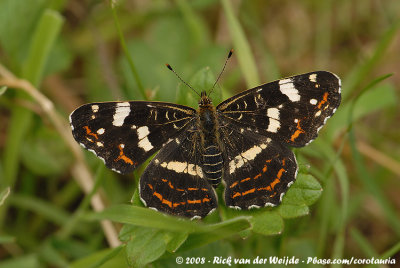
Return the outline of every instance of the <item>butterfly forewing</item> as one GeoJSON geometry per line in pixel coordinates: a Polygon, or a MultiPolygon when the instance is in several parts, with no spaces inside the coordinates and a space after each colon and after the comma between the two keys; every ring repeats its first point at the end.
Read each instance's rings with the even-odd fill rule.
{"type": "Polygon", "coordinates": [[[94,103],[84,105],[78,108],[71,114],[70,119],[73,136],[82,146],[91,151],[104,161],[106,166],[120,173],[125,174],[132,171],[149,157],[161,148],[170,138],[175,136],[184,129],[191,120],[196,112],[191,108],[184,106],[174,104],[157,102],[145,102],[137,101],[135,102],[116,102],[94,103]]]}
{"type": "Polygon", "coordinates": [[[225,123],[235,125],[241,129],[248,129],[269,137],[275,140],[292,146],[299,147],[304,146],[316,138],[319,130],[325,123],[327,119],[333,115],[340,103],[341,98],[340,91],[340,79],[335,75],[331,73],[323,71],[319,71],[295,76],[269,83],[260,86],[243,92],[223,102],[216,107],[220,115],[225,119],[225,123]]]}

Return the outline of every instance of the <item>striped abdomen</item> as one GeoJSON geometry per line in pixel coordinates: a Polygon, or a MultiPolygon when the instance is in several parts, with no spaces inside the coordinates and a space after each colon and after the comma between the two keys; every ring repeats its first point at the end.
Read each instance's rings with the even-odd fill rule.
{"type": "Polygon", "coordinates": [[[217,187],[221,180],[222,174],[222,168],[223,162],[222,155],[220,150],[217,146],[213,145],[209,145],[211,146],[206,147],[204,151],[203,158],[203,172],[205,173],[206,177],[210,184],[211,184],[215,187],[217,187]]]}

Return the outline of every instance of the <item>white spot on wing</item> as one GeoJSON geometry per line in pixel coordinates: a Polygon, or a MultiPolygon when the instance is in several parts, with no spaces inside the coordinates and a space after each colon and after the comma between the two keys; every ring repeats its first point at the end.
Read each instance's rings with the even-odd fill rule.
{"type": "Polygon", "coordinates": [[[278,119],[279,119],[279,114],[280,116],[279,110],[276,108],[269,108],[267,111],[267,116],[271,118],[278,119]]]}
{"type": "Polygon", "coordinates": [[[97,105],[92,105],[91,107],[93,112],[96,113],[98,112],[99,108],[99,106],[97,105]]]}
{"type": "Polygon", "coordinates": [[[147,136],[150,133],[148,128],[147,126],[143,126],[137,129],[137,131],[138,139],[140,140],[147,136]]]}
{"type": "Polygon", "coordinates": [[[117,108],[116,106],[115,112],[113,118],[113,123],[111,123],[115,126],[122,126],[126,117],[129,115],[130,111],[130,106],[128,102],[123,102],[121,103],[117,103],[117,108]]]}
{"type": "Polygon", "coordinates": [[[270,141],[270,139],[267,139],[267,143],[259,144],[261,145],[256,145],[244,152],[237,156],[232,160],[230,161],[229,165],[230,171],[229,169],[230,174],[234,173],[236,169],[240,168],[241,167],[247,162],[256,158],[256,156],[262,152],[262,150],[267,148],[267,145],[270,141]]]}
{"type": "Polygon", "coordinates": [[[143,139],[139,141],[138,146],[146,151],[146,152],[149,151],[154,148],[150,141],[149,141],[148,137],[147,137],[143,138],[143,139]]]}
{"type": "Polygon", "coordinates": [[[292,81],[292,79],[288,78],[290,79],[284,79],[279,81],[280,91],[285,95],[292,101],[295,102],[300,100],[300,94],[299,96],[298,91],[295,87],[292,81]]]}
{"type": "Polygon", "coordinates": [[[315,99],[310,99],[310,104],[315,105],[317,104],[317,100],[315,99]]]}
{"type": "Polygon", "coordinates": [[[97,130],[97,134],[101,135],[105,133],[105,129],[103,128],[101,128],[97,130]]]}
{"type": "Polygon", "coordinates": [[[280,127],[280,122],[277,120],[273,118],[269,118],[269,124],[267,130],[269,132],[271,132],[276,133],[280,127]]]}
{"type": "Polygon", "coordinates": [[[193,176],[198,176],[201,178],[205,177],[204,176],[201,167],[197,165],[186,163],[188,162],[184,162],[172,161],[170,162],[164,162],[160,164],[161,167],[166,168],[170,170],[172,170],[178,173],[186,173],[193,176]]]}
{"type": "Polygon", "coordinates": [[[317,80],[317,75],[315,72],[314,74],[310,74],[309,76],[309,80],[312,82],[316,82],[315,83],[317,82],[316,78],[317,80]]]}
{"type": "Polygon", "coordinates": [[[319,110],[315,115],[315,117],[317,117],[321,115],[321,110],[319,110]]]}

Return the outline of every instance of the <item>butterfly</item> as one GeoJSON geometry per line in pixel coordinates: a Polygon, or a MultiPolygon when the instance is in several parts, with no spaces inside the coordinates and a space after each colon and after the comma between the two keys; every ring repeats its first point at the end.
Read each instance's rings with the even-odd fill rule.
{"type": "Polygon", "coordinates": [[[223,196],[225,204],[231,208],[246,210],[256,208],[279,205],[283,196],[296,178],[298,167],[295,156],[289,147],[303,147],[316,138],[320,129],[335,112],[341,101],[341,83],[339,77],[332,73],[324,71],[317,71],[286,78],[265,84],[242,92],[214,106],[210,97],[205,91],[201,92],[198,109],[172,103],[148,101],[102,102],[85,104],[71,113],[70,122],[74,138],[82,146],[93,153],[104,162],[107,167],[121,174],[130,173],[151,156],[157,153],[148,165],[141,176],[139,186],[140,199],[145,206],[168,214],[196,219],[205,217],[216,209],[218,204],[215,188],[223,181],[225,187],[223,196]]]}

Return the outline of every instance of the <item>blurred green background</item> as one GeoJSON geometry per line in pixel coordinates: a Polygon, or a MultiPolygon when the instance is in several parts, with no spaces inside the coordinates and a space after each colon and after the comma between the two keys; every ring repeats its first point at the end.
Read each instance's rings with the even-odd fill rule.
{"type": "Polygon", "coordinates": [[[207,0],[137,0],[115,1],[75,0],[0,0],[0,267],[114,267],[150,265],[156,267],[175,266],[175,257],[225,257],[248,258],[276,256],[332,258],[391,258],[400,263],[400,130],[399,96],[400,41],[400,0],[253,1],[207,0]],[[68,124],[68,114],[81,104],[96,101],[135,100],[154,100],[176,102],[196,107],[197,100],[164,65],[169,62],[181,76],[198,90],[209,89],[217,76],[231,47],[235,51],[213,97],[215,103],[248,88],[283,77],[318,70],[328,70],[342,77],[342,103],[337,113],[322,130],[318,139],[309,146],[295,151],[300,164],[301,180],[284,202],[285,208],[240,214],[233,213],[222,206],[204,225],[167,218],[146,209],[123,205],[131,200],[140,206],[135,191],[143,166],[132,175],[122,176],[107,170],[95,156],[81,149],[73,142],[68,124]],[[302,203],[289,203],[297,198],[296,189],[301,192],[302,203]],[[311,199],[305,200],[307,187],[314,191],[311,199]],[[111,219],[114,223],[104,222],[99,219],[111,219]],[[105,213],[94,213],[108,207],[105,213]]]}

